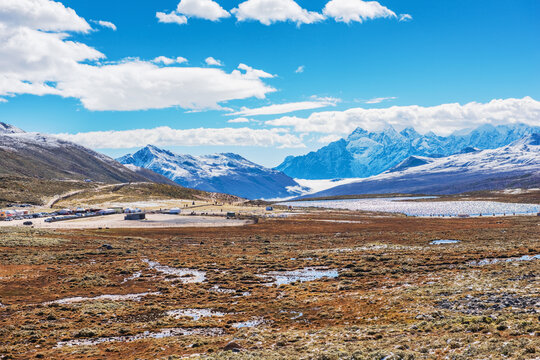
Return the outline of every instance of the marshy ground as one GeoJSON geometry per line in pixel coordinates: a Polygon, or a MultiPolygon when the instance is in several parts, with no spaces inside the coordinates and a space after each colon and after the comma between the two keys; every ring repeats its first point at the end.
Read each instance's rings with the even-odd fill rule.
{"type": "Polygon", "coordinates": [[[316,359],[533,359],[540,358],[540,258],[540,218],[531,216],[522,217],[451,219],[412,218],[342,211],[313,212],[288,218],[263,219],[257,224],[240,227],[212,228],[70,230],[0,228],[0,359],[175,359],[192,355],[204,358],[243,359],[267,358],[316,359]],[[432,244],[433,240],[460,240],[432,244]]]}

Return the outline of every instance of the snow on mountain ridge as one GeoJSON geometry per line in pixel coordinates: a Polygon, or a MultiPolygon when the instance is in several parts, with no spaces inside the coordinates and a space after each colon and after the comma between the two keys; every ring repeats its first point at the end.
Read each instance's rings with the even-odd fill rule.
{"type": "Polygon", "coordinates": [[[398,132],[390,125],[379,131],[369,132],[361,128],[356,128],[348,137],[339,140],[306,155],[294,157],[288,157],[275,169],[280,170],[294,178],[311,179],[349,178],[356,177],[363,178],[379,174],[396,166],[410,156],[419,156],[437,158],[457,154],[465,150],[469,151],[474,148],[482,150],[504,146],[527,135],[540,131],[540,127],[536,127],[522,124],[513,124],[509,125],[484,125],[465,134],[460,135],[456,133],[445,137],[429,132],[424,135],[420,134],[410,127],[398,132]]]}
{"type": "Polygon", "coordinates": [[[24,133],[24,131],[12,125],[2,122],[0,122],[0,134],[7,134],[24,133]]]}
{"type": "Polygon", "coordinates": [[[149,169],[162,175],[183,186],[209,191],[227,193],[248,198],[277,198],[295,195],[291,190],[299,186],[294,180],[281,172],[263,167],[248,160],[237,154],[229,153],[222,153],[200,156],[177,154],[149,145],[133,154],[129,154],[118,159],[119,162],[149,169]]]}
{"type": "Polygon", "coordinates": [[[366,178],[347,184],[337,186],[308,196],[314,197],[348,195],[377,193],[411,193],[434,194],[448,194],[480,190],[497,190],[515,187],[536,187],[540,180],[540,133],[533,133],[508,145],[497,148],[459,154],[441,158],[418,158],[428,162],[417,166],[398,166],[383,173],[366,178]]]}

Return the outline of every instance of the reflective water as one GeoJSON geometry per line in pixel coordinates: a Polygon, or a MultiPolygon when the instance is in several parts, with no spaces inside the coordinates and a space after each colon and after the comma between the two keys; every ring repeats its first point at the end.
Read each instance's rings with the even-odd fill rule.
{"type": "Polygon", "coordinates": [[[223,334],[223,330],[218,328],[170,328],[168,329],[163,329],[158,332],[152,332],[146,331],[137,335],[127,336],[103,337],[99,338],[79,339],[58,342],[56,347],[73,346],[90,346],[110,342],[129,342],[146,339],[157,339],[171,337],[195,335],[202,336],[218,336],[223,334]]]}
{"type": "Polygon", "coordinates": [[[278,271],[270,272],[264,275],[259,275],[262,277],[268,277],[273,278],[273,282],[268,285],[277,285],[288,284],[293,283],[297,281],[303,282],[312,281],[318,280],[324,278],[337,278],[339,275],[338,270],[332,269],[303,268],[305,269],[294,270],[290,271],[278,271]]]}
{"type": "Polygon", "coordinates": [[[245,321],[232,324],[232,327],[235,328],[246,328],[255,327],[260,325],[264,323],[264,320],[260,319],[253,319],[251,320],[245,321]]]}
{"type": "Polygon", "coordinates": [[[442,239],[440,240],[434,240],[429,243],[431,245],[436,245],[449,244],[453,244],[461,242],[459,240],[447,239],[442,239]]]}
{"type": "Polygon", "coordinates": [[[184,283],[203,283],[206,279],[206,272],[194,269],[182,268],[175,268],[159,264],[158,262],[147,260],[149,259],[144,259],[143,262],[147,263],[150,269],[153,269],[163,274],[175,277],[175,279],[166,279],[170,281],[174,280],[178,280],[184,283]]]}
{"type": "Polygon", "coordinates": [[[192,318],[192,320],[196,321],[203,317],[220,317],[225,316],[225,313],[214,311],[210,309],[180,309],[176,310],[167,311],[166,315],[174,317],[177,319],[184,317],[188,317],[192,318]]]}
{"type": "Polygon", "coordinates": [[[476,261],[472,261],[468,264],[470,265],[475,266],[481,266],[494,264],[506,262],[506,263],[526,261],[540,260],[540,254],[536,254],[538,255],[524,255],[520,257],[508,258],[488,258],[476,261]]]}
{"type": "Polygon", "coordinates": [[[401,213],[411,216],[456,216],[460,215],[477,216],[481,215],[488,216],[494,215],[533,214],[540,212],[540,205],[536,204],[527,204],[505,203],[490,201],[410,201],[436,197],[392,197],[390,198],[352,199],[334,200],[306,201],[288,202],[280,203],[279,205],[298,207],[313,207],[337,209],[356,210],[380,212],[401,213]]]}
{"type": "Polygon", "coordinates": [[[94,297],[73,297],[56,300],[42,303],[44,305],[57,304],[68,304],[89,301],[121,301],[125,300],[134,301],[139,301],[143,297],[153,295],[160,295],[160,292],[146,292],[144,293],[131,294],[119,295],[111,295],[107,294],[94,297]]]}

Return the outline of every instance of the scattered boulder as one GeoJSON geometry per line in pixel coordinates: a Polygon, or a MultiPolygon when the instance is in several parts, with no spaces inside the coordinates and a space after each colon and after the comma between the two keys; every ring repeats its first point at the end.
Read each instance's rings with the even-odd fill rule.
{"type": "Polygon", "coordinates": [[[233,341],[231,342],[229,342],[223,349],[223,350],[228,351],[236,352],[240,352],[240,351],[242,348],[239,344],[233,341]]]}

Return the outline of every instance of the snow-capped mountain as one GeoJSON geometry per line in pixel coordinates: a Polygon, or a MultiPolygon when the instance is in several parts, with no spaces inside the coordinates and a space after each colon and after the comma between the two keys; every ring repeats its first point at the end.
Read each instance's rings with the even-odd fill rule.
{"type": "Polygon", "coordinates": [[[535,133],[518,140],[509,145],[494,149],[464,153],[441,158],[425,158],[411,157],[387,172],[351,183],[335,187],[307,196],[316,197],[384,193],[437,194],[449,194],[482,190],[497,190],[511,188],[525,188],[538,187],[540,183],[540,133],[535,133]]]}
{"type": "Polygon", "coordinates": [[[379,174],[394,167],[411,156],[436,158],[479,150],[492,149],[507,145],[527,135],[540,132],[540,128],[521,124],[495,126],[485,125],[465,134],[455,133],[446,137],[438,136],[431,132],[423,135],[409,127],[399,132],[389,125],[381,131],[371,132],[358,128],[345,139],[341,139],[326,146],[315,152],[311,152],[303,156],[288,157],[276,169],[282,171],[293,178],[304,179],[324,179],[366,177],[379,174]]]}
{"type": "Polygon", "coordinates": [[[263,198],[279,198],[294,195],[290,189],[300,186],[293,179],[279,171],[266,168],[249,161],[237,154],[227,153],[199,156],[181,155],[149,145],[135,153],[126,155],[118,159],[120,163],[148,169],[163,175],[180,185],[206,191],[226,193],[250,199],[263,198]]]}
{"type": "MultiPolygon", "coordinates": [[[[113,159],[89,149],[67,141],[61,140],[49,135],[24,131],[14,126],[0,122],[0,175],[11,175],[35,177],[46,179],[62,179],[79,180],[88,179],[110,183],[119,182],[139,182],[150,181],[145,176],[135,173],[113,159]]],[[[161,177],[163,182],[169,181],[161,177]]]]}

